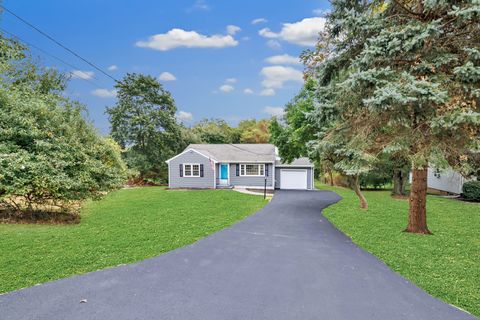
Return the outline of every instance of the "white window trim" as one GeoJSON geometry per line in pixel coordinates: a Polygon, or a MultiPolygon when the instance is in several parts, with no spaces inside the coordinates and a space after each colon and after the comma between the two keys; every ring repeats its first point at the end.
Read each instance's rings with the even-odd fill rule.
{"type": "Polygon", "coordinates": [[[200,168],[200,164],[198,163],[183,163],[183,177],[190,178],[199,178],[201,177],[200,168]],[[198,175],[193,175],[193,165],[198,165],[199,169],[198,171],[198,175]],[[190,173],[191,171],[191,175],[186,175],[185,165],[186,166],[191,166],[190,173]]]}
{"type": "Polygon", "coordinates": [[[265,177],[265,164],[263,163],[242,163],[244,164],[240,164],[239,172],[240,176],[245,177],[265,177]],[[257,165],[258,167],[258,174],[256,175],[250,175],[246,174],[246,165],[257,165]],[[261,171],[260,168],[263,167],[263,174],[260,174],[261,171]],[[242,174],[242,167],[244,167],[244,171],[243,169],[244,174],[242,174]]]}

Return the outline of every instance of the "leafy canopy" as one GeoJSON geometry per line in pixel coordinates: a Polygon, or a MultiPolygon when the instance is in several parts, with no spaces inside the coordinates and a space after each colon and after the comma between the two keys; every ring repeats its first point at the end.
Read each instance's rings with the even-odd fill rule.
{"type": "Polygon", "coordinates": [[[66,85],[65,76],[53,70],[46,70],[31,61],[25,47],[14,41],[0,36],[0,208],[12,209],[17,213],[45,210],[49,208],[68,210],[72,202],[89,198],[95,198],[121,185],[123,181],[125,168],[120,156],[120,150],[114,142],[99,135],[90,123],[85,122],[82,114],[85,110],[83,106],[62,96],[66,85]]]}
{"type": "Polygon", "coordinates": [[[170,93],[164,89],[157,79],[147,75],[133,73],[127,75],[120,81],[116,85],[118,99],[116,105],[106,109],[111,125],[111,136],[125,149],[124,156],[130,168],[137,170],[143,179],[167,180],[167,168],[164,161],[168,159],[184,148],[181,129],[175,119],[176,106],[170,93]]]}

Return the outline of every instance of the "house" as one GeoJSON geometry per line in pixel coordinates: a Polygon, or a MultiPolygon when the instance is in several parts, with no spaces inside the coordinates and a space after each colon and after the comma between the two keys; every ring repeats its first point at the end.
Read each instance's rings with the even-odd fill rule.
{"type": "Polygon", "coordinates": [[[191,144],[184,151],[168,160],[169,188],[226,188],[235,187],[242,188],[263,189],[266,185],[266,189],[301,189],[305,190],[314,188],[314,180],[313,176],[314,170],[313,164],[306,158],[295,159],[291,164],[282,163],[277,156],[275,146],[271,144],[191,144]]]}
{"type": "Polygon", "coordinates": [[[428,167],[427,185],[429,190],[435,192],[435,191],[446,192],[453,194],[461,194],[463,185],[468,179],[464,178],[461,174],[451,169],[439,170],[428,167]]]}

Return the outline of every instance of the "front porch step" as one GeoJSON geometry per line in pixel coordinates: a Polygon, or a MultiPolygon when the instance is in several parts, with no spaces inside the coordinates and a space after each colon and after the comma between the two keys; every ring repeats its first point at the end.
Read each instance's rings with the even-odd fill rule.
{"type": "Polygon", "coordinates": [[[216,188],[219,189],[233,189],[234,187],[235,186],[227,185],[217,185],[216,188]]]}

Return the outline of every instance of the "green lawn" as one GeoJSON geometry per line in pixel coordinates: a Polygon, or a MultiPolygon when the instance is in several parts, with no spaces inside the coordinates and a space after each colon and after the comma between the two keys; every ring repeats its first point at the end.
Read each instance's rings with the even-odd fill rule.
{"type": "Polygon", "coordinates": [[[262,197],[243,194],[228,190],[170,191],[157,187],[126,189],[112,193],[102,200],[87,203],[82,211],[82,222],[77,225],[0,225],[0,293],[34,285],[39,283],[109,267],[141,260],[184,246],[234,223],[263,207],[267,203],[262,197]]]}
{"type": "Polygon", "coordinates": [[[342,201],[324,210],[325,216],[356,243],[382,260],[390,267],[422,288],[432,295],[466,310],[480,317],[480,204],[469,203],[429,196],[427,203],[428,213],[427,217],[429,228],[434,234],[430,236],[409,234],[401,232],[407,225],[408,201],[404,200],[392,199],[389,191],[374,191],[366,192],[370,207],[367,211],[359,209],[358,201],[354,193],[347,189],[318,184],[316,188],[333,190],[343,197],[342,201]]]}

